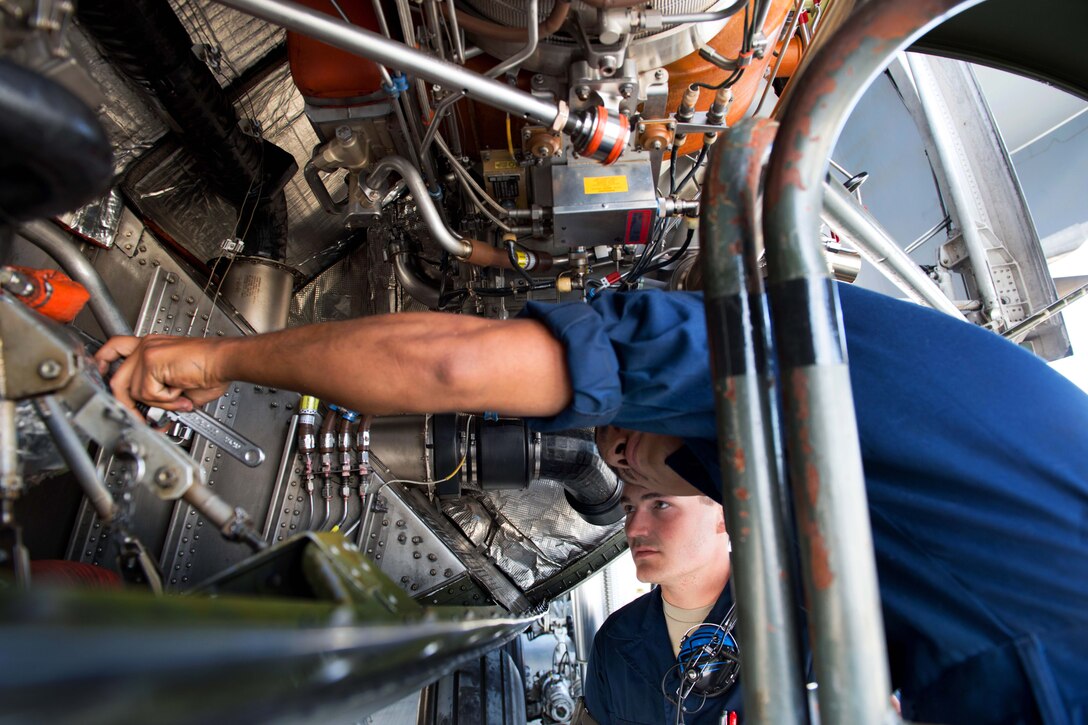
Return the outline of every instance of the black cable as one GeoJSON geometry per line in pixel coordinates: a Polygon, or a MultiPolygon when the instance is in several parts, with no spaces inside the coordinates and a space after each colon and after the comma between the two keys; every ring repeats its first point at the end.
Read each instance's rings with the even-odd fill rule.
{"type": "Polygon", "coordinates": [[[709,149],[709,144],[704,143],[692,167],[681,181],[677,187],[677,190],[682,190],[692,179],[697,171],[704,163],[707,157],[709,149]]]}
{"type": "Polygon", "coordinates": [[[663,240],[664,232],[664,223],[655,219],[651,238],[644,246],[644,248],[639,258],[632,267],[622,285],[622,289],[627,290],[633,289],[637,284],[638,280],[644,275],[643,271],[648,261],[653,255],[651,250],[656,248],[663,240]]]}
{"type": "MultiPolygon", "coordinates": [[[[744,11],[743,38],[741,50],[738,58],[748,55],[752,52],[753,40],[753,34],[748,5],[746,5],[744,11]]],[[[740,80],[744,72],[744,65],[736,69],[724,80],[718,84],[714,85],[700,82],[693,83],[692,86],[716,91],[721,89],[730,87],[740,80]]]]}
{"type": "Polygon", "coordinates": [[[694,235],[694,229],[689,229],[684,242],[677,252],[676,252],[666,260],[662,261],[647,269],[642,273],[643,275],[651,273],[659,270],[678,261],[686,252],[692,242],[694,235]]]}

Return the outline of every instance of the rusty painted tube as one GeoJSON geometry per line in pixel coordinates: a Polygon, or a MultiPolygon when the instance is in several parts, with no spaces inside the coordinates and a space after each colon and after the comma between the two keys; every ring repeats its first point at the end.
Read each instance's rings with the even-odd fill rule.
{"type": "Polygon", "coordinates": [[[786,530],[779,424],[774,397],[769,322],[758,256],[762,246],[758,200],[761,175],[778,125],[771,120],[746,119],[723,135],[710,159],[700,223],[702,258],[706,287],[704,295],[715,392],[719,452],[723,481],[722,497],[731,538],[734,585],[745,652],[741,665],[747,719],[768,725],[807,723],[804,681],[797,620],[799,584],[786,530]]]}
{"type": "Polygon", "coordinates": [[[813,641],[821,719],[827,722],[862,725],[885,720],[889,715],[888,693],[890,686],[872,540],[838,296],[822,258],[817,231],[829,156],[848,116],[865,88],[900,50],[949,15],[976,4],[978,0],[921,0],[907,5],[896,0],[869,0],[854,11],[816,53],[810,53],[793,89],[769,164],[764,202],[769,294],[783,390],[786,439],[813,641]]]}

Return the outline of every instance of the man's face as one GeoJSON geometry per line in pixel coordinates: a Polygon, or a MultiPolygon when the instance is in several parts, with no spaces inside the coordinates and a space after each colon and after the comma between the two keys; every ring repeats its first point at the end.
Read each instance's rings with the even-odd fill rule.
{"type": "Polygon", "coordinates": [[[660,585],[664,588],[689,586],[694,582],[704,581],[729,563],[722,553],[728,550],[728,537],[726,533],[722,507],[705,496],[664,496],[644,486],[626,482],[621,501],[626,515],[625,531],[639,580],[660,585]]]}
{"type": "Polygon", "coordinates": [[[611,426],[602,426],[596,430],[596,443],[602,457],[624,482],[638,485],[663,494],[678,496],[697,495],[699,491],[665,463],[666,459],[683,446],[683,440],[679,437],[635,431],[611,426]]]}

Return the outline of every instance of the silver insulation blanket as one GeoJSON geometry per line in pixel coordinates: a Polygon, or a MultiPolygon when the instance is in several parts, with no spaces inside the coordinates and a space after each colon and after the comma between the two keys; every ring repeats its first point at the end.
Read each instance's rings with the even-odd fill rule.
{"type": "Polygon", "coordinates": [[[89,38],[76,26],[67,35],[71,53],[100,88],[106,102],[97,109],[99,119],[113,146],[115,174],[120,175],[139,157],[151,148],[167,131],[167,127],[143,94],[132,87],[131,83],[110,65],[102,56],[89,38]]]}
{"type": "Polygon", "coordinates": [[[124,201],[116,186],[103,197],[88,204],[75,211],[63,215],[59,218],[67,227],[80,236],[100,246],[108,248],[112,246],[118,231],[124,209],[124,201]]]}
{"type": "Polygon", "coordinates": [[[622,523],[600,528],[586,522],[567,505],[562,482],[552,479],[538,479],[527,490],[467,493],[458,500],[443,505],[443,511],[473,543],[485,551],[495,564],[521,588],[526,590],[556,573],[566,565],[593,550],[622,527],[622,523]]]}

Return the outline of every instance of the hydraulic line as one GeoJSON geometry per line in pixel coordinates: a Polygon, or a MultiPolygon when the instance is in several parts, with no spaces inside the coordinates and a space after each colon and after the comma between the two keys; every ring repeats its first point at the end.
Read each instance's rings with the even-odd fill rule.
{"type": "Polygon", "coordinates": [[[338,530],[343,528],[347,520],[349,509],[349,500],[351,492],[350,482],[353,474],[354,454],[354,430],[357,426],[359,414],[347,409],[341,409],[337,433],[337,449],[340,467],[340,475],[341,479],[340,494],[342,502],[342,515],[337,525],[338,530]]]}
{"type": "Polygon", "coordinates": [[[313,523],[314,505],[314,455],[316,451],[317,437],[316,420],[320,401],[316,397],[305,395],[301,398],[299,406],[298,441],[298,449],[303,461],[304,473],[304,487],[309,498],[310,509],[309,522],[313,523]]]}
{"type": "Polygon", "coordinates": [[[318,439],[318,450],[320,458],[320,470],[323,481],[321,494],[324,501],[325,512],[324,517],[315,529],[322,530],[329,521],[332,493],[331,484],[333,456],[337,447],[336,433],[337,407],[330,405],[321,424],[318,439]]]}
{"type": "MultiPolygon", "coordinates": [[[[421,216],[428,227],[434,240],[447,252],[459,259],[475,265],[512,268],[506,253],[481,241],[458,237],[447,227],[427,190],[419,171],[401,156],[387,156],[380,160],[365,181],[363,191],[370,198],[379,198],[389,174],[395,172],[404,180],[421,216]]],[[[539,257],[543,268],[550,264],[551,256],[540,253],[539,257]]]]}
{"type": "MultiPolygon", "coordinates": [[[[487,71],[486,76],[493,78],[497,78],[510,71],[516,74],[521,64],[533,56],[536,52],[539,39],[539,30],[534,21],[537,17],[539,4],[538,0],[527,0],[526,13],[527,13],[526,44],[523,49],[487,71]]],[[[553,12],[563,4],[557,2],[553,8],[553,12]]]]}
{"type": "MultiPolygon", "coordinates": [[[[536,26],[537,16],[535,12],[529,13],[526,22],[527,28],[516,28],[500,25],[457,10],[455,17],[457,23],[468,31],[494,40],[510,42],[525,42],[534,30],[541,39],[550,36],[560,29],[568,16],[570,8],[570,0],[556,0],[548,17],[536,26]]],[[[445,8],[448,18],[453,3],[445,8]]]]}

